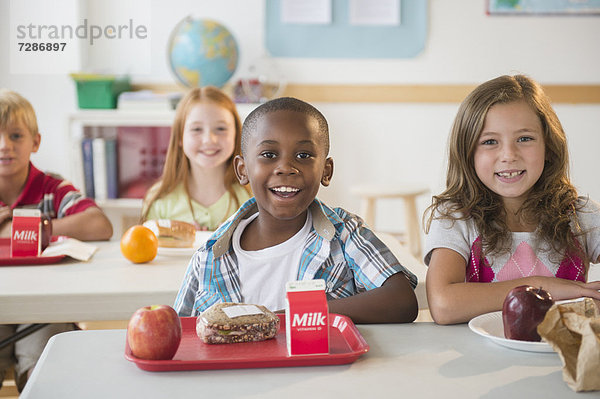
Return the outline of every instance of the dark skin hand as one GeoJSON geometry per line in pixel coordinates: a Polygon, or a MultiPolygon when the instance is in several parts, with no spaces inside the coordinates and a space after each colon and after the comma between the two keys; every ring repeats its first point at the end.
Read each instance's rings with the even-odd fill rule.
{"type": "Polygon", "coordinates": [[[416,296],[408,280],[403,273],[399,272],[388,278],[381,287],[360,293],[349,297],[338,299],[328,301],[330,313],[337,313],[350,317],[354,323],[360,324],[379,323],[407,323],[415,320],[418,313],[418,308],[416,296]]]}
{"type": "MultiPolygon", "coordinates": [[[[393,275],[386,280],[382,286],[377,288],[344,298],[328,300],[329,313],[341,314],[350,317],[354,323],[359,324],[388,323],[408,323],[414,321],[418,314],[418,307],[416,297],[408,279],[400,272],[393,275]]],[[[285,311],[281,310],[276,313],[282,313],[285,311]]]]}

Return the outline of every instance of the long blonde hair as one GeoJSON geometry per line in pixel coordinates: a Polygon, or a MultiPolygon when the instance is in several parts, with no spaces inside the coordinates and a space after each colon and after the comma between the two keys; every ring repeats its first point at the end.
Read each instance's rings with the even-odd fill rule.
{"type": "Polygon", "coordinates": [[[145,220],[153,203],[173,191],[183,181],[192,216],[194,214],[188,187],[188,179],[190,171],[190,165],[189,160],[184,153],[181,144],[183,137],[185,122],[192,107],[202,102],[210,102],[226,109],[233,115],[235,126],[235,144],[233,153],[229,159],[224,179],[225,187],[229,193],[235,209],[241,205],[238,200],[233,185],[238,182],[234,169],[233,160],[235,156],[241,154],[241,122],[234,102],[224,93],[216,87],[208,86],[193,89],[186,94],[178,104],[171,132],[170,140],[162,175],[160,179],[148,192],[144,201],[144,208],[141,220],[145,220]]]}
{"type": "Polygon", "coordinates": [[[537,223],[540,236],[551,244],[556,251],[566,250],[580,252],[570,225],[574,217],[577,203],[577,192],[569,178],[569,160],[566,136],[559,120],[541,86],[533,80],[523,75],[497,77],[482,84],[473,90],[461,104],[452,127],[448,147],[448,165],[445,191],[434,197],[424,216],[427,233],[433,219],[473,220],[481,236],[485,254],[507,251],[510,244],[510,232],[505,221],[506,214],[500,197],[484,185],[476,175],[474,164],[474,152],[489,109],[496,104],[504,104],[516,101],[525,101],[539,117],[542,126],[546,160],[542,174],[518,212],[523,219],[537,223]]]}

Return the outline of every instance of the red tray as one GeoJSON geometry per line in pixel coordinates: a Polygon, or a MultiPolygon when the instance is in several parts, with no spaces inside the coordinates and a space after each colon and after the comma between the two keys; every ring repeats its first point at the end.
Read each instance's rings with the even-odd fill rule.
{"type": "MultiPolygon", "coordinates": [[[[41,256],[35,256],[13,257],[10,256],[10,238],[0,238],[0,266],[31,265],[36,265],[53,264],[58,262],[67,256],[66,255],[48,256],[47,257],[41,256]]],[[[54,241],[57,237],[53,237],[52,240],[54,241]]]]}
{"type": "Polygon", "coordinates": [[[125,355],[126,359],[133,362],[141,369],[149,371],[166,371],[199,370],[279,367],[334,365],[351,363],[369,350],[369,346],[351,320],[345,316],[331,313],[329,317],[330,350],[329,354],[289,356],[287,352],[284,315],[278,315],[281,322],[280,329],[275,338],[266,341],[215,345],[205,344],[196,334],[196,317],[181,317],[183,333],[179,349],[172,360],[147,360],[136,358],[131,352],[130,346],[126,342],[125,355]]]}

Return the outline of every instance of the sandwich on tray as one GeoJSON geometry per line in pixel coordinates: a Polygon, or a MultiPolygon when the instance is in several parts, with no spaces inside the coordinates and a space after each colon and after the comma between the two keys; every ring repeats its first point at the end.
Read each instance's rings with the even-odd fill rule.
{"type": "Polygon", "coordinates": [[[197,317],[196,330],[198,337],[208,344],[216,344],[261,341],[273,338],[278,333],[280,322],[279,317],[262,305],[257,305],[227,302],[214,304],[203,312],[197,317]]]}

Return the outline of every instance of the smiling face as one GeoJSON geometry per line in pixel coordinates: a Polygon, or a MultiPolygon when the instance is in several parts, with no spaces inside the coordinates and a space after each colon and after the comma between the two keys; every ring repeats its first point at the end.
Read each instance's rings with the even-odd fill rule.
{"type": "Polygon", "coordinates": [[[502,197],[505,207],[515,211],[522,205],[531,189],[540,177],[544,168],[545,156],[545,147],[542,126],[540,119],[530,106],[524,101],[516,101],[507,103],[499,103],[491,106],[486,116],[484,126],[477,143],[474,155],[474,162],[476,174],[483,184],[495,193],[502,197]]]}
{"type": "Polygon", "coordinates": [[[320,184],[328,187],[333,171],[333,160],[327,157],[323,136],[319,132],[319,125],[316,119],[303,113],[286,110],[267,112],[257,124],[248,141],[244,155],[235,159],[236,172],[241,183],[245,185],[249,182],[258,205],[260,219],[277,223],[281,221],[295,221],[301,226],[305,220],[308,207],[316,197],[320,184]]]}
{"type": "Polygon", "coordinates": [[[3,127],[0,127],[0,177],[25,182],[28,174],[29,168],[30,155],[38,150],[40,143],[40,135],[31,133],[30,131],[22,121],[18,120],[13,123],[10,123],[3,127]]]}
{"type": "Polygon", "coordinates": [[[235,145],[235,125],[234,116],[226,109],[216,104],[209,102],[201,102],[191,108],[185,120],[182,142],[183,151],[189,160],[191,168],[211,169],[217,167],[221,167],[226,168],[228,159],[232,156],[235,145]]]}

